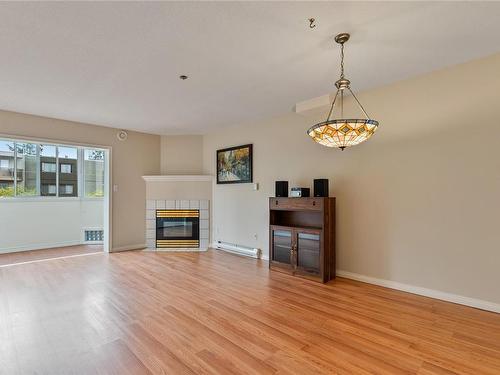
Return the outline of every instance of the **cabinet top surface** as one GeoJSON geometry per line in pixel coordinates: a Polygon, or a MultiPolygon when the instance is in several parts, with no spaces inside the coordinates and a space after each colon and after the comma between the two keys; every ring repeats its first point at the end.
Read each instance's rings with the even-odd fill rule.
{"type": "Polygon", "coordinates": [[[270,197],[269,200],[289,200],[298,201],[317,200],[324,200],[335,199],[335,197],[270,197]]]}
{"type": "Polygon", "coordinates": [[[276,211],[313,211],[320,212],[326,210],[335,205],[335,198],[333,197],[288,197],[271,197],[269,200],[269,209],[276,211]]]}

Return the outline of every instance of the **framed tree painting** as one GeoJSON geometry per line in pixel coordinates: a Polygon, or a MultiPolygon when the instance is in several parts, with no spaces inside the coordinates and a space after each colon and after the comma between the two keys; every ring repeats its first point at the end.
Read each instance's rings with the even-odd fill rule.
{"type": "Polygon", "coordinates": [[[249,183],[253,181],[252,161],[253,157],[252,144],[243,145],[219,150],[217,150],[217,184],[249,183]]]}

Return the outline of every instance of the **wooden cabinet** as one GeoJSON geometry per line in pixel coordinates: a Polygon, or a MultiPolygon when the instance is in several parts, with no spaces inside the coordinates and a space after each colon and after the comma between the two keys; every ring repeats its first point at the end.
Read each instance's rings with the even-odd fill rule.
{"type": "Polygon", "coordinates": [[[335,198],[270,198],[269,202],[270,212],[270,268],[308,278],[316,281],[327,282],[335,277],[335,198]]]}

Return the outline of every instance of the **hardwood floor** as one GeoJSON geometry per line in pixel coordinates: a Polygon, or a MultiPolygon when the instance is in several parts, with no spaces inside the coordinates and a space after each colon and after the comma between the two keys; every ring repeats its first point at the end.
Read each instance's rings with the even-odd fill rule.
{"type": "Polygon", "coordinates": [[[210,250],[206,253],[175,253],[129,252],[68,258],[0,268],[0,374],[7,374],[350,374],[500,374],[500,315],[339,278],[324,285],[269,271],[266,263],[210,250]]]}
{"type": "Polygon", "coordinates": [[[103,245],[77,245],[73,246],[27,251],[11,253],[0,254],[0,266],[23,263],[56,258],[61,257],[90,254],[103,251],[103,245]]]}

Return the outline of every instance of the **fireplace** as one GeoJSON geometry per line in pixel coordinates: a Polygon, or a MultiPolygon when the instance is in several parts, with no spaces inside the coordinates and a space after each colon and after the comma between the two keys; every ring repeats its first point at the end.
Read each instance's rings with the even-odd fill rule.
{"type": "Polygon", "coordinates": [[[156,248],[199,248],[200,244],[200,231],[199,226],[200,214],[200,210],[174,209],[167,210],[156,210],[156,248]]]}

